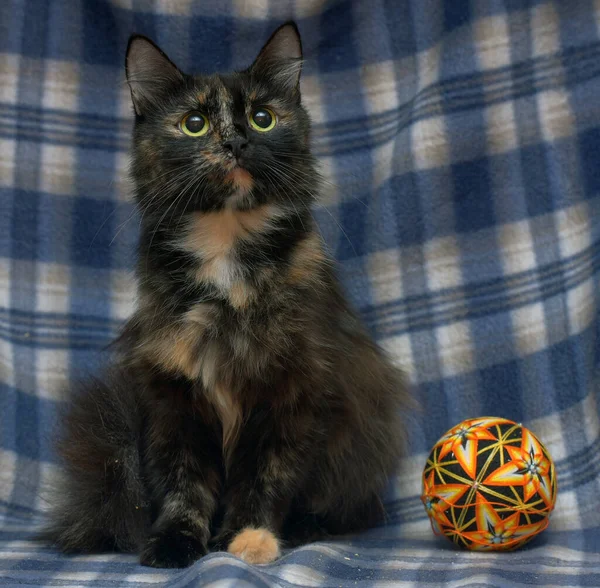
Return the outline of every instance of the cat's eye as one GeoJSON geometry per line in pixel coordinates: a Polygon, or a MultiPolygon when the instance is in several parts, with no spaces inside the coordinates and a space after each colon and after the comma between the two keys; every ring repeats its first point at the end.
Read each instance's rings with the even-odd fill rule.
{"type": "Polygon", "coordinates": [[[209,128],[209,121],[205,115],[197,111],[193,111],[186,115],[179,124],[180,130],[186,135],[194,137],[198,137],[206,134],[209,128]]]}
{"type": "Polygon", "coordinates": [[[275,114],[269,109],[264,107],[260,107],[253,110],[249,119],[250,126],[254,129],[260,132],[266,132],[271,130],[275,127],[277,120],[275,114]]]}

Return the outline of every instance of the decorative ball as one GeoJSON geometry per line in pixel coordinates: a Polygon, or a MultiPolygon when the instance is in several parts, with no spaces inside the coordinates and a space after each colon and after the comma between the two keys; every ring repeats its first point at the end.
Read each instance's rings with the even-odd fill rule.
{"type": "Polygon", "coordinates": [[[422,500],[429,516],[434,533],[445,536],[457,545],[473,550],[512,550],[520,547],[547,527],[550,514],[554,507],[557,493],[555,467],[546,449],[533,433],[525,427],[504,418],[483,417],[464,421],[447,432],[433,447],[423,472],[422,500]]]}

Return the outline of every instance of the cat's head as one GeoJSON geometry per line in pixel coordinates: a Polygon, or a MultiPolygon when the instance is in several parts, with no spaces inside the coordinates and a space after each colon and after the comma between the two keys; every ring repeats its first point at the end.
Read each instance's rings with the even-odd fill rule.
{"type": "Polygon", "coordinates": [[[275,31],[248,69],[231,74],[189,75],[184,73],[150,40],[141,36],[132,36],[127,50],[126,72],[136,116],[134,132],[132,173],[137,186],[137,196],[142,210],[164,210],[167,205],[175,212],[219,209],[225,207],[248,208],[269,202],[295,207],[308,205],[314,196],[315,174],[309,148],[309,118],[301,103],[299,83],[302,63],[302,51],[299,33],[294,23],[286,23],[275,31]]]}

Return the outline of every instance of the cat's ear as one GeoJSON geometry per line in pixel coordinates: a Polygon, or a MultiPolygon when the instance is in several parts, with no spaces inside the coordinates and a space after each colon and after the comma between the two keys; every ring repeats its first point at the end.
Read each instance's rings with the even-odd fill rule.
{"type": "Polygon", "coordinates": [[[260,52],[250,69],[253,75],[270,79],[272,80],[286,91],[295,93],[299,91],[299,83],[302,66],[302,46],[299,32],[295,23],[290,21],[279,27],[272,35],[260,52]]]}
{"type": "Polygon", "coordinates": [[[157,101],[165,91],[183,81],[184,77],[182,73],[160,48],[149,39],[141,35],[132,35],[129,40],[126,56],[126,75],[130,90],[135,111],[138,116],[145,114],[157,101]]]}

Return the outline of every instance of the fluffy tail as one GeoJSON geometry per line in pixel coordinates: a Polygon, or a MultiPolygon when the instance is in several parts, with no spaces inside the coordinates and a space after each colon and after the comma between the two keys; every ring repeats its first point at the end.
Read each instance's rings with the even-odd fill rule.
{"type": "Polygon", "coordinates": [[[42,533],[41,539],[50,540],[65,552],[89,552],[110,550],[137,551],[148,531],[150,516],[141,476],[139,443],[142,420],[141,409],[135,384],[126,380],[124,376],[113,374],[107,383],[94,380],[88,383],[70,402],[61,424],[62,429],[57,449],[63,464],[63,476],[52,493],[49,525],[42,533]]]}

